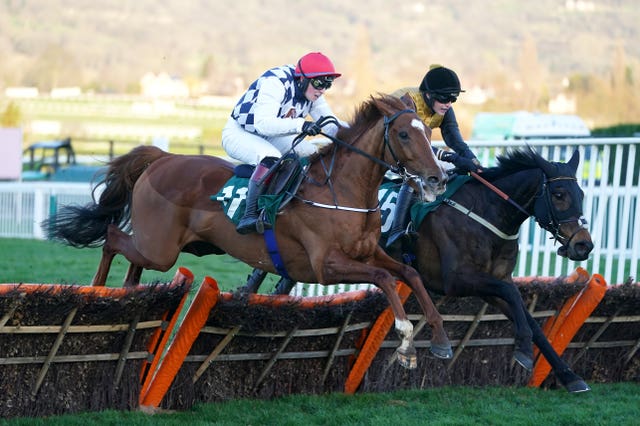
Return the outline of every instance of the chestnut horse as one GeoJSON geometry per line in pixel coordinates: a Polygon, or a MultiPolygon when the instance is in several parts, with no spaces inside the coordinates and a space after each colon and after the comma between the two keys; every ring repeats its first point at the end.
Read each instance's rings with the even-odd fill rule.
{"type": "Polygon", "coordinates": [[[559,244],[558,255],[577,261],[586,260],[594,246],[583,216],[582,204],[584,195],[576,180],[579,155],[576,149],[568,163],[548,162],[532,149],[512,151],[498,158],[498,167],[485,169],[478,179],[471,179],[437,208],[416,225],[418,237],[411,243],[391,254],[398,259],[415,256],[414,264],[428,289],[452,297],[478,296],[502,311],[514,323],[515,335],[514,359],[529,371],[533,366],[533,341],[550,364],[559,380],[569,392],[589,391],[589,387],[560,357],[544,335],[538,323],[528,311],[517,288],[511,279],[519,251],[517,235],[526,218],[533,216],[541,227],[550,233],[559,244]]]}
{"type": "MultiPolygon", "coordinates": [[[[518,232],[524,221],[531,216],[560,243],[558,255],[579,261],[587,259],[593,247],[590,235],[584,224],[582,209],[583,193],[575,178],[579,159],[577,149],[568,163],[548,162],[532,150],[518,151],[498,157],[498,167],[485,169],[475,180],[469,180],[448,198],[441,197],[443,203],[436,209],[425,215],[425,205],[418,202],[412,207],[412,218],[416,221],[417,238],[406,239],[403,247],[395,247],[388,252],[395,258],[412,264],[416,267],[428,289],[452,297],[478,296],[499,309],[514,323],[515,333],[514,359],[529,371],[533,366],[533,341],[552,367],[555,374],[569,392],[589,391],[589,387],[562,359],[548,341],[537,322],[528,311],[512,278],[518,255],[518,232]]],[[[383,229],[388,230],[393,216],[389,203],[393,198],[381,189],[383,229]]],[[[275,290],[277,294],[288,294],[295,283],[285,282],[275,290]]],[[[384,238],[380,243],[385,246],[384,238]]]]}
{"type": "MultiPolygon", "coordinates": [[[[426,199],[433,199],[445,189],[447,176],[435,158],[430,146],[430,129],[399,99],[385,94],[368,99],[360,106],[348,128],[341,128],[333,142],[311,157],[296,195],[277,216],[274,231],[284,268],[293,280],[328,285],[340,283],[373,283],[384,292],[394,312],[396,329],[402,340],[398,349],[399,361],[404,367],[415,368],[417,360],[412,335],[413,328],[396,293],[396,277],[405,282],[415,293],[433,332],[431,351],[440,358],[452,357],[451,346],[439,315],[415,269],[393,259],[378,245],[381,229],[378,190],[386,171],[391,169],[413,180],[420,186],[426,199]]],[[[138,285],[143,268],[166,271],[174,265],[180,252],[188,252],[198,255],[226,253],[248,264],[272,273],[278,271],[261,234],[242,235],[236,232],[235,225],[226,215],[220,202],[210,200],[234,174],[234,165],[218,157],[173,155],[151,146],[141,146],[110,162],[99,201],[84,207],[66,206],[45,225],[53,237],[76,247],[103,246],[103,254],[92,285],[104,285],[114,256],[121,253],[130,263],[124,286],[138,285]]]]}

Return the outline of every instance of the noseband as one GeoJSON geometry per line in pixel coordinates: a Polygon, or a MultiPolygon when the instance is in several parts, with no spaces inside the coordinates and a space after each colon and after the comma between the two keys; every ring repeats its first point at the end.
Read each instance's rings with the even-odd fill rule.
{"type": "MultiPolygon", "coordinates": [[[[349,150],[355,152],[393,172],[407,179],[412,177],[401,164],[394,152],[389,141],[389,129],[392,123],[403,113],[416,113],[410,109],[406,109],[397,112],[390,117],[384,116],[384,137],[383,141],[384,145],[383,149],[388,149],[396,164],[396,166],[391,165],[383,160],[373,156],[366,152],[333,136],[321,132],[321,134],[329,139],[337,146],[342,146],[349,150]]],[[[319,159],[325,174],[324,182],[318,182],[311,178],[304,172],[306,178],[312,183],[318,185],[328,185],[334,198],[334,205],[329,205],[303,199],[294,194],[294,196],[304,203],[318,207],[366,213],[370,213],[378,211],[379,207],[379,203],[373,208],[365,208],[367,209],[339,206],[333,187],[331,177],[336,159],[336,149],[333,149],[330,163],[328,167],[322,158],[319,159]]],[[[330,123],[332,123],[339,127],[340,125],[336,118],[331,116],[319,118],[316,122],[321,128],[330,123]]],[[[293,140],[292,149],[305,138],[308,134],[302,133],[293,140]]],[[[359,134],[354,140],[356,140],[363,134],[359,134]]]]}

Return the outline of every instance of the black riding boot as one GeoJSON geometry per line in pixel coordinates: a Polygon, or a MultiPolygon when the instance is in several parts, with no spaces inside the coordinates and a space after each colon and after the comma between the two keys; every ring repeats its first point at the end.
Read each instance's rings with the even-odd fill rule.
{"type": "Polygon", "coordinates": [[[267,187],[268,179],[262,182],[260,182],[263,176],[268,172],[270,167],[263,163],[267,163],[264,159],[261,163],[257,165],[249,181],[244,214],[236,227],[236,231],[241,234],[246,234],[256,232],[256,226],[259,216],[257,205],[259,196],[263,194],[267,187]]]}
{"type": "Polygon", "coordinates": [[[401,240],[404,235],[409,234],[407,229],[412,196],[414,191],[413,188],[406,183],[403,183],[400,189],[397,197],[393,220],[391,228],[388,234],[389,235],[387,240],[386,247],[387,248],[391,247],[396,242],[401,240]]]}

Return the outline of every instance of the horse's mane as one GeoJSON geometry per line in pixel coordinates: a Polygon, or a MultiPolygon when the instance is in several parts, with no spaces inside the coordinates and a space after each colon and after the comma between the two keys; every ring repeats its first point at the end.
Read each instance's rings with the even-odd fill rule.
{"type": "MultiPolygon", "coordinates": [[[[337,138],[347,143],[351,143],[358,137],[363,134],[381,119],[384,115],[377,104],[381,103],[385,104],[388,108],[400,111],[408,107],[398,98],[394,96],[386,94],[377,94],[375,97],[372,95],[358,106],[357,106],[352,119],[348,121],[349,127],[341,127],[336,135],[337,138]]],[[[332,149],[332,143],[320,149],[318,153],[311,156],[309,161],[314,161],[316,157],[321,155],[325,152],[332,149]]]]}
{"type": "Polygon", "coordinates": [[[524,148],[520,149],[510,149],[505,153],[497,156],[497,166],[483,169],[482,176],[487,180],[492,181],[521,171],[539,168],[539,161],[541,160],[546,162],[537,152],[530,148],[524,148]]]}

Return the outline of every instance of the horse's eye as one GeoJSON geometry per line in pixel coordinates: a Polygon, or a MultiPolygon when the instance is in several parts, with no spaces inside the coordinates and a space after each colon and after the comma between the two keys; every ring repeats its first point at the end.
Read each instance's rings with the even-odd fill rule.
{"type": "Polygon", "coordinates": [[[400,131],[399,134],[398,134],[401,139],[407,139],[409,137],[408,132],[404,131],[400,131]]]}
{"type": "Polygon", "coordinates": [[[553,194],[554,198],[558,199],[559,200],[560,200],[564,198],[564,193],[560,192],[554,192],[553,194]]]}

